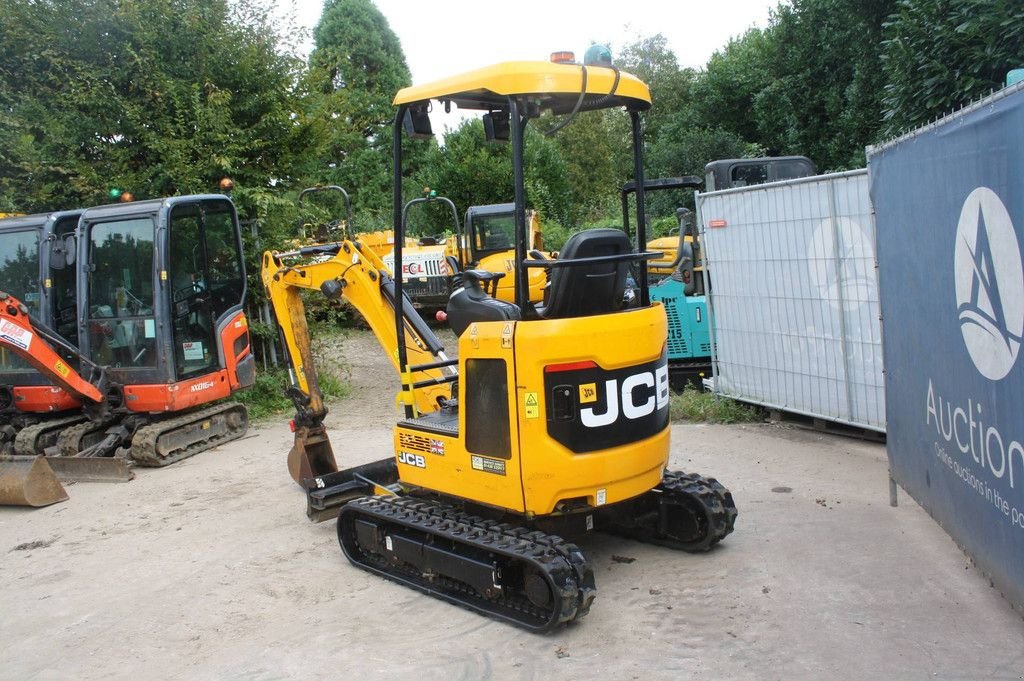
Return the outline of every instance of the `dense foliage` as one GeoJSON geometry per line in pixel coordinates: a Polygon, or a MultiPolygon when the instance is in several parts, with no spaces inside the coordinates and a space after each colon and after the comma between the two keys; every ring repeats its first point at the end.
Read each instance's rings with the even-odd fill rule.
{"type": "MultiPolygon", "coordinates": [[[[307,89],[304,115],[315,131],[318,144],[307,157],[307,183],[336,183],[351,192],[357,211],[367,219],[382,224],[390,220],[391,193],[391,147],[394,110],[392,100],[398,90],[411,84],[411,76],[398,38],[390,28],[387,21],[370,0],[326,0],[321,18],[314,31],[315,47],[311,54],[305,84],[307,89]]],[[[413,140],[406,147],[405,169],[409,175],[419,164],[419,160],[429,144],[413,140]]]]}
{"type": "MultiPolygon", "coordinates": [[[[0,0],[0,212],[30,212],[96,205],[108,201],[112,187],[130,191],[138,199],[215,190],[222,176],[234,178],[233,198],[244,220],[251,305],[264,302],[257,269],[261,250],[294,244],[308,224],[345,218],[339,193],[319,193],[297,206],[299,191],[312,185],[339,184],[352,194],[356,229],[388,228],[391,223],[391,137],[394,93],[411,82],[400,41],[371,0],[325,0],[308,61],[297,57],[301,34],[274,12],[272,0],[0,0]]],[[[768,26],[733,38],[701,68],[682,67],[662,34],[615,47],[617,65],[648,82],[655,107],[645,115],[646,176],[702,175],[704,165],[717,158],[793,154],[809,155],[823,172],[863,166],[864,146],[935,118],[1000,86],[1007,70],[1024,66],[1024,5],[1018,0],[784,0],[773,13],[768,26]]],[[[628,117],[610,110],[582,114],[552,137],[543,134],[559,121],[547,114],[529,124],[526,139],[526,199],[540,213],[547,246],[557,248],[574,229],[620,222],[618,189],[633,176],[628,117]]],[[[480,121],[473,118],[448,131],[441,140],[406,142],[403,187],[407,200],[429,187],[454,200],[461,216],[469,205],[512,201],[512,169],[507,145],[486,143],[480,121]]],[[[674,226],[673,209],[692,198],[675,192],[650,197],[655,235],[674,226]]],[[[430,235],[452,230],[451,217],[432,202],[415,219],[416,230],[430,235]]],[[[309,311],[314,318],[332,322],[345,312],[311,297],[309,311]]],[[[270,324],[252,323],[253,337],[261,348],[277,336],[270,324]]],[[[276,393],[276,379],[262,377],[260,385],[276,393]]]]}
{"type": "MultiPolygon", "coordinates": [[[[307,202],[301,217],[294,204],[299,190],[315,184],[338,183],[353,195],[357,225],[374,228],[390,225],[392,97],[411,80],[400,41],[371,0],[326,0],[308,62],[295,58],[296,35],[269,18],[269,0],[0,0],[0,210],[43,210],[101,203],[112,186],[129,190],[138,198],[211,190],[225,174],[236,180],[234,197],[244,217],[260,220],[261,244],[249,244],[254,263],[257,250],[298,236],[300,217],[315,221],[341,217],[339,201],[307,202]]],[[[655,107],[645,116],[648,176],[700,174],[712,159],[735,156],[797,154],[809,155],[823,171],[862,166],[865,145],[934,118],[999,86],[1008,68],[1024,66],[1024,8],[1018,0],[789,0],[777,6],[766,29],[753,29],[727,43],[701,68],[682,67],[661,34],[616,47],[618,64],[649,82],[655,107]]],[[[628,119],[615,110],[582,115],[551,138],[540,134],[555,122],[549,115],[530,123],[527,140],[527,199],[547,223],[572,229],[618,218],[618,188],[631,177],[628,119]]],[[[506,146],[485,143],[479,121],[468,121],[439,140],[406,145],[405,192],[410,198],[427,185],[454,199],[461,213],[469,205],[511,200],[511,170],[506,146]]],[[[652,200],[652,212],[667,213],[681,198],[652,200]]]]}
{"type": "Polygon", "coordinates": [[[888,134],[896,134],[923,124],[1001,86],[1008,69],[1024,67],[1024,4],[1018,0],[899,0],[885,28],[885,39],[881,47],[883,67],[883,92],[888,134]]]}
{"type": "Polygon", "coordinates": [[[235,12],[226,0],[35,0],[0,0],[0,179],[2,204],[20,210],[67,208],[104,202],[110,187],[130,189],[138,198],[213,190],[222,176],[231,175],[239,183],[266,186],[272,178],[289,175],[293,160],[306,141],[289,119],[294,108],[292,83],[299,63],[284,51],[265,14],[256,8],[235,12]]]}

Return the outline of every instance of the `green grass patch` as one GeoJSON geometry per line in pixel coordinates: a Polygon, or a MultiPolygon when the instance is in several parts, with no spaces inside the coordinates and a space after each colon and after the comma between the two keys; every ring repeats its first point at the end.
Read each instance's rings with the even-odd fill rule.
{"type": "MultiPolygon", "coordinates": [[[[254,385],[239,394],[238,398],[249,410],[250,420],[256,421],[286,414],[290,414],[295,410],[291,400],[286,396],[285,391],[289,384],[288,372],[284,369],[279,368],[266,371],[258,371],[254,385]]],[[[338,399],[347,396],[350,391],[350,385],[331,369],[319,371],[319,384],[325,400],[338,399]]]]}
{"type": "Polygon", "coordinates": [[[766,414],[762,408],[744,404],[728,398],[716,396],[712,393],[699,391],[694,388],[687,387],[681,394],[672,394],[670,401],[670,417],[674,421],[729,424],[759,422],[764,421],[766,414]]]}
{"type": "MultiPolygon", "coordinates": [[[[349,371],[333,350],[343,333],[335,323],[329,323],[322,320],[311,320],[309,324],[310,332],[310,345],[317,368],[318,382],[325,401],[342,398],[350,394],[351,387],[346,379],[349,371]]],[[[258,371],[254,385],[239,395],[237,399],[246,405],[252,421],[294,413],[294,406],[285,393],[290,383],[286,368],[281,367],[258,371]]]]}

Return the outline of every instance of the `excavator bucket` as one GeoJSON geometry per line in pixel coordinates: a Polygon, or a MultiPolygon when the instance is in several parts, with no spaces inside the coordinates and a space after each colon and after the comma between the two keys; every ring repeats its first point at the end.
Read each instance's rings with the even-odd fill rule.
{"type": "Polygon", "coordinates": [[[68,500],[68,495],[45,457],[23,457],[7,456],[0,458],[0,505],[11,505],[41,507],[68,500]]]}
{"type": "Polygon", "coordinates": [[[290,476],[302,486],[304,481],[339,471],[331,444],[325,429],[322,425],[313,427],[296,425],[295,430],[295,437],[293,446],[289,453],[287,462],[290,476]]]}

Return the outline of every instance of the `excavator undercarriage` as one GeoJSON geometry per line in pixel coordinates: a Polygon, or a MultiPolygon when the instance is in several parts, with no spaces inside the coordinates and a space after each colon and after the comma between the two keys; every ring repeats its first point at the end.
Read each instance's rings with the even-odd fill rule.
{"type": "Polygon", "coordinates": [[[733,531],[737,513],[731,494],[717,480],[666,470],[661,485],[635,499],[596,511],[534,521],[486,507],[466,504],[422,491],[410,491],[394,484],[382,494],[372,493],[381,483],[369,484],[368,475],[385,473],[390,459],[337,474],[337,487],[310,491],[311,507],[330,497],[343,505],[330,506],[338,513],[337,534],[345,556],[359,567],[450,602],[535,631],[545,631],[585,616],[596,593],[593,570],[578,546],[563,539],[595,530],[692,553],[707,551],[733,531]]]}

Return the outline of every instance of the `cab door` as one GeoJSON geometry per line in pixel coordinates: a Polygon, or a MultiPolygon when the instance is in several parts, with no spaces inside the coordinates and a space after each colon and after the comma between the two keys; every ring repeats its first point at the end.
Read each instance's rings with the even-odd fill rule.
{"type": "Polygon", "coordinates": [[[209,199],[174,205],[170,213],[168,268],[171,296],[172,340],[176,381],[191,378],[222,368],[221,352],[217,344],[219,322],[228,311],[241,305],[244,294],[244,279],[238,235],[238,226],[233,207],[227,200],[209,199]]]}

